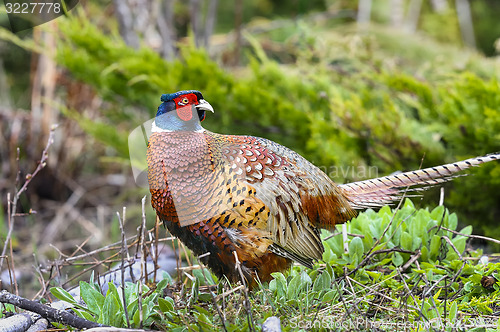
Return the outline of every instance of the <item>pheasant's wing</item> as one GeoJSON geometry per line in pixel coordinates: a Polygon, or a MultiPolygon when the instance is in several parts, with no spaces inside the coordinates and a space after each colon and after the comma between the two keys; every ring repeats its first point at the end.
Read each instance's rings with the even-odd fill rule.
{"type": "Polygon", "coordinates": [[[234,170],[247,185],[255,189],[255,197],[262,201],[269,210],[270,215],[267,221],[267,229],[274,243],[269,249],[277,254],[300,262],[305,265],[310,266],[311,259],[321,259],[324,250],[317,227],[331,229],[336,225],[352,218],[354,214],[347,199],[335,184],[323,172],[296,153],[276,143],[262,138],[246,136],[226,136],[210,133],[220,145],[221,153],[234,170]]]}
{"type": "Polygon", "coordinates": [[[353,209],[361,209],[373,207],[380,207],[398,200],[407,187],[421,186],[423,187],[411,189],[415,190],[421,189],[448,181],[460,175],[458,172],[491,161],[500,159],[500,154],[496,153],[480,157],[473,158],[449,164],[383,177],[340,185],[340,189],[350,202],[353,209]]]}

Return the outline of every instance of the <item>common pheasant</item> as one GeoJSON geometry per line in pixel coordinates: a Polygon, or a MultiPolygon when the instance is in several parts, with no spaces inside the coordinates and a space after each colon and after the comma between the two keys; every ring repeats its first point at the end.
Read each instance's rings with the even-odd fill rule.
{"type": "Polygon", "coordinates": [[[214,110],[199,91],[191,90],[163,95],[153,124],[147,152],[148,174],[152,206],[171,233],[178,238],[197,255],[203,255],[202,262],[210,267],[217,276],[225,276],[232,281],[240,280],[239,272],[235,268],[238,258],[245,279],[250,284],[254,284],[256,279],[266,281],[271,280],[271,273],[286,269],[295,261],[311,268],[314,261],[321,259],[324,250],[320,237],[319,229],[332,230],[336,224],[343,223],[354,217],[357,209],[381,206],[399,199],[402,190],[408,186],[437,184],[450,180],[456,172],[490,161],[500,159],[500,154],[493,154],[445,165],[347,184],[337,185],[321,170],[293,151],[272,141],[263,138],[248,136],[222,135],[203,129],[200,123],[205,117],[205,112],[214,110]]]}

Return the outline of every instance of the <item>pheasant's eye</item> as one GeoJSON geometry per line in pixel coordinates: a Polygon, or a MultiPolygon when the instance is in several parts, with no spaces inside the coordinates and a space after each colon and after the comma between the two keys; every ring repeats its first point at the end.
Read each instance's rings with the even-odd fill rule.
{"type": "Polygon", "coordinates": [[[188,104],[189,100],[189,99],[185,97],[180,101],[179,100],[178,105],[183,106],[187,104],[188,104]]]}

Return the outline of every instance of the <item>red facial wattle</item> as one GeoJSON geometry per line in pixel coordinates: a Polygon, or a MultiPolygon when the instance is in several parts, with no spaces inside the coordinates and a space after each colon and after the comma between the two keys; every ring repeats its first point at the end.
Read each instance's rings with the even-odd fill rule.
{"type": "Polygon", "coordinates": [[[182,120],[186,122],[191,120],[193,117],[193,105],[197,103],[197,97],[193,94],[185,94],[187,95],[182,95],[177,98],[173,99],[176,105],[176,110],[178,117],[182,120]]]}
{"type": "Polygon", "coordinates": [[[188,104],[189,105],[178,107],[176,110],[177,114],[180,119],[187,122],[191,120],[193,116],[192,106],[188,104]]]}

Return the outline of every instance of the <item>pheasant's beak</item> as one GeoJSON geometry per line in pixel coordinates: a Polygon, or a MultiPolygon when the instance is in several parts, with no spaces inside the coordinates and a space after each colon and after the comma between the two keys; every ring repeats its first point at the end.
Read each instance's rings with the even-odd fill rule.
{"type": "Polygon", "coordinates": [[[210,112],[214,113],[214,109],[213,108],[208,102],[203,99],[200,99],[199,102],[199,104],[194,107],[197,107],[195,108],[199,110],[212,111],[210,112]]]}

